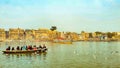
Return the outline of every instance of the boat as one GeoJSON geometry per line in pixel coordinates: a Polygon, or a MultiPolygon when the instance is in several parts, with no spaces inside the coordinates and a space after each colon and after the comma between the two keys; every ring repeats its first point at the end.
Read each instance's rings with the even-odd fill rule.
{"type": "Polygon", "coordinates": [[[42,53],[47,51],[49,49],[45,48],[44,49],[32,50],[15,50],[11,51],[9,50],[3,51],[1,52],[10,54],[13,53],[11,54],[18,53],[42,53]]]}
{"type": "Polygon", "coordinates": [[[53,41],[53,43],[57,43],[64,44],[72,44],[72,41],[68,40],[65,40],[57,39],[53,41]]]}

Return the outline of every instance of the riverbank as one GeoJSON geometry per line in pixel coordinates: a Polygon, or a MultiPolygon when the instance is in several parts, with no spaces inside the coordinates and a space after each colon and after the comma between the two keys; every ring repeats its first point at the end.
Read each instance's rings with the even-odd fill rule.
{"type": "MultiPolygon", "coordinates": [[[[0,41],[1,42],[54,42],[49,40],[44,41],[40,40],[8,40],[4,41],[0,41]]],[[[83,41],[87,42],[85,41],[94,42],[119,42],[120,40],[74,40],[70,42],[82,42],[80,41],[85,42],[83,41]]]]}

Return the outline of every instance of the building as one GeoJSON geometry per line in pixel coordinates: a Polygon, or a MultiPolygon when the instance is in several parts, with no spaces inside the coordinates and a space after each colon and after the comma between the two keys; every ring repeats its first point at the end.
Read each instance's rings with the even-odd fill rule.
{"type": "Polygon", "coordinates": [[[97,37],[95,36],[97,36],[95,32],[93,34],[92,32],[92,37],[95,38],[97,37]]]}
{"type": "Polygon", "coordinates": [[[49,29],[37,29],[39,30],[35,30],[35,40],[42,41],[50,40],[49,39],[49,29]]]}
{"type": "Polygon", "coordinates": [[[85,40],[83,41],[89,40],[89,33],[85,32],[81,32],[81,40],[85,40]]]}
{"type": "Polygon", "coordinates": [[[0,41],[5,41],[6,37],[5,30],[0,28],[0,41]]]}
{"type": "Polygon", "coordinates": [[[120,32],[117,32],[117,35],[114,37],[118,40],[120,40],[120,32]]]}
{"type": "Polygon", "coordinates": [[[79,34],[78,34],[74,32],[72,32],[71,35],[72,40],[74,41],[78,41],[79,39],[79,34]]]}
{"type": "Polygon", "coordinates": [[[20,29],[20,28],[15,29],[11,28],[10,30],[9,28],[9,39],[12,40],[21,40],[25,38],[24,35],[24,29],[20,29]]]}
{"type": "Polygon", "coordinates": [[[117,35],[120,35],[120,32],[117,32],[117,35]]]}
{"type": "Polygon", "coordinates": [[[33,28],[32,30],[30,29],[26,29],[25,32],[25,39],[28,40],[33,40],[35,38],[35,34],[33,28]]]}

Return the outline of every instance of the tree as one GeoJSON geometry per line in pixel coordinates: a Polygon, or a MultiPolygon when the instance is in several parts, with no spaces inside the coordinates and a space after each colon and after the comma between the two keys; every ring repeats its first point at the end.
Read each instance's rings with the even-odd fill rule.
{"type": "Polygon", "coordinates": [[[89,33],[89,38],[93,38],[93,37],[92,33],[89,33]]]}
{"type": "Polygon", "coordinates": [[[112,32],[112,36],[116,36],[118,34],[116,32],[112,32]]]}
{"type": "Polygon", "coordinates": [[[81,31],[81,33],[85,33],[85,31],[81,31]]]}
{"type": "Polygon", "coordinates": [[[57,27],[55,26],[53,26],[49,29],[52,31],[57,30],[57,27]]]}
{"type": "Polygon", "coordinates": [[[112,38],[113,35],[111,34],[113,33],[107,32],[107,34],[108,38],[112,38]]]}
{"type": "Polygon", "coordinates": [[[112,32],[107,32],[108,39],[109,38],[113,38],[111,37],[118,35],[114,32],[110,33],[112,32]]]}
{"type": "Polygon", "coordinates": [[[102,34],[103,33],[98,31],[94,33],[96,33],[96,35],[102,34]]]}

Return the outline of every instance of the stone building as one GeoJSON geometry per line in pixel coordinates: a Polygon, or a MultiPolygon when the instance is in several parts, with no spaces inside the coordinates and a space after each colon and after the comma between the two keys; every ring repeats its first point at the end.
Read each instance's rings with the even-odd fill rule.
{"type": "Polygon", "coordinates": [[[48,40],[49,40],[49,29],[37,29],[39,30],[35,30],[35,40],[43,41],[48,40]]]}
{"type": "Polygon", "coordinates": [[[35,39],[35,35],[34,31],[36,30],[30,29],[26,29],[25,32],[25,39],[27,40],[31,40],[35,39]]]}
{"type": "Polygon", "coordinates": [[[5,41],[6,37],[5,32],[5,30],[0,28],[0,41],[5,41]]]}
{"type": "Polygon", "coordinates": [[[17,28],[17,29],[10,28],[9,31],[9,39],[12,40],[21,40],[25,38],[24,35],[24,29],[17,28]]]}

